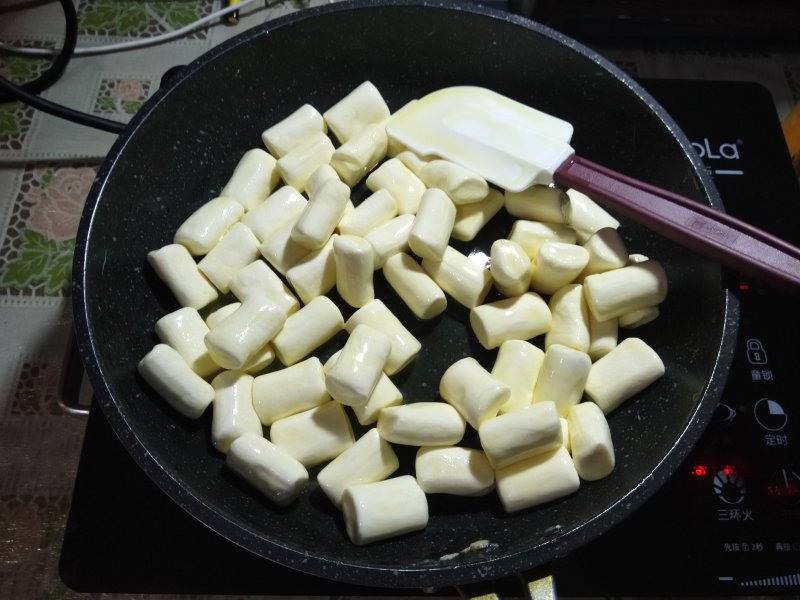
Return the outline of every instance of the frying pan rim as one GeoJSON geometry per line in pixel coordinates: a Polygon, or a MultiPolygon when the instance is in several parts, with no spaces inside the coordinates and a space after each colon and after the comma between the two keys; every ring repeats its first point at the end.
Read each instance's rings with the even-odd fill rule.
{"type": "MultiPolygon", "coordinates": [[[[148,450],[131,425],[123,408],[114,399],[100,364],[88,310],[90,302],[85,285],[88,256],[88,243],[98,203],[103,195],[104,185],[131,140],[148,117],[180,82],[219,56],[257,37],[318,15],[367,8],[383,9],[399,6],[416,6],[468,12],[509,22],[550,38],[599,65],[645,103],[680,145],[712,206],[723,209],[718,192],[683,132],[658,102],[637,83],[602,56],[577,41],[529,19],[487,7],[465,2],[434,2],[423,0],[391,0],[378,5],[368,0],[353,0],[303,10],[266,22],[226,41],[194,60],[157,91],[135,116],[114,144],[98,172],[82,215],[76,240],[73,274],[73,310],[79,350],[100,407],[115,433],[140,467],[169,497],[200,522],[239,546],[290,568],[335,580],[396,588],[416,588],[469,583],[499,576],[504,573],[526,571],[533,563],[529,551],[467,564],[400,568],[337,562],[334,566],[327,557],[316,557],[317,564],[287,545],[265,540],[239,523],[234,523],[201,498],[188,492],[183,484],[148,450]]],[[[687,425],[673,446],[658,463],[651,474],[590,520],[591,527],[580,526],[583,537],[576,545],[568,532],[559,534],[559,543],[545,542],[536,548],[537,564],[556,560],[606,531],[642,505],[677,468],[697,442],[712,414],[716,401],[699,401],[687,425]]],[[[738,324],[739,309],[736,297],[726,288],[720,346],[712,373],[703,396],[719,397],[732,359],[738,324]]]]}

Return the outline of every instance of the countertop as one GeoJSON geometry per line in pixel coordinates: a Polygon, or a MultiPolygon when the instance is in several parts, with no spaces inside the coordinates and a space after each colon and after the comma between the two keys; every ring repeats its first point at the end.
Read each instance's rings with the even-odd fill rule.
{"type": "MultiPolygon", "coordinates": [[[[65,385],[75,384],[68,376],[72,325],[70,295],[71,260],[82,207],[96,172],[116,136],[57,119],[16,103],[0,105],[0,390],[0,598],[80,598],[85,596],[68,588],[58,576],[59,553],[87,417],[84,407],[65,406],[65,385]]],[[[243,10],[238,25],[213,24],[174,41],[137,50],[74,58],[59,81],[42,94],[47,98],[124,124],[158,88],[162,76],[171,67],[189,62],[221,42],[261,22],[323,2],[315,1],[258,2],[243,10]]],[[[730,44],[684,43],[680,40],[628,38],[624,43],[590,42],[591,46],[634,77],[760,81],[772,93],[779,118],[786,119],[800,100],[800,48],[774,48],[768,43],[730,44]]],[[[76,0],[79,23],[78,47],[144,38],[177,28],[219,8],[219,0],[170,0],[155,2],[112,0],[76,0]]],[[[0,41],[17,45],[56,49],[61,42],[62,16],[58,2],[5,2],[0,10],[0,41]]],[[[42,60],[0,50],[0,75],[17,82],[31,79],[45,67],[42,60]]]]}

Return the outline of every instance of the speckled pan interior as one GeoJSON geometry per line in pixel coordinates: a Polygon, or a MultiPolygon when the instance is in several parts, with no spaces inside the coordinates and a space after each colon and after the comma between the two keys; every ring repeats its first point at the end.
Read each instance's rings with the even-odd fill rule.
{"type": "MultiPolygon", "coordinates": [[[[210,415],[193,423],[179,417],[136,376],[136,363],[155,344],[155,320],[178,306],[146,264],[146,253],[171,241],[174,230],[194,209],[218,194],[243,152],[260,144],[260,131],[307,102],[324,111],[365,79],[373,81],[392,109],[437,88],[457,84],[483,85],[574,123],[573,145],[582,156],[705,203],[719,202],[712,184],[688,151],[689,143],[672,120],[640,87],[607,62],[580,45],[528,20],[471,6],[435,2],[358,3],[308,10],[249,31],[189,65],[151,99],[121,136],[102,167],[82,219],[75,259],[73,296],[80,349],[100,406],[124,445],[164,492],[216,532],[268,559],[311,574],[381,587],[418,588],[484,580],[546,564],[600,535],[641,505],[675,470],[701,434],[721,393],[731,356],[737,311],[724,287],[720,268],[628,222],[621,229],[630,249],[663,261],[672,286],[660,319],[636,332],[658,350],[667,365],[667,376],[610,416],[618,467],[608,479],[584,485],[577,494],[542,507],[505,515],[495,494],[480,498],[430,497],[430,525],[424,531],[361,548],[349,543],[340,517],[314,484],[291,507],[278,510],[224,469],[224,458],[209,445],[210,415]],[[478,540],[489,540],[486,549],[441,560],[478,540]]],[[[455,308],[433,322],[416,322],[378,278],[378,292],[422,340],[423,351],[411,368],[397,379],[408,401],[435,399],[439,377],[449,364],[470,353],[490,367],[494,354],[480,350],[467,328],[466,311],[455,308]]],[[[478,241],[459,248],[487,251],[492,240],[507,235],[511,220],[498,217],[478,241]]],[[[414,451],[399,448],[407,473],[414,451]]],[[[343,340],[339,337],[321,351],[328,355],[343,340]]],[[[365,194],[357,188],[355,202],[365,194]]]]}

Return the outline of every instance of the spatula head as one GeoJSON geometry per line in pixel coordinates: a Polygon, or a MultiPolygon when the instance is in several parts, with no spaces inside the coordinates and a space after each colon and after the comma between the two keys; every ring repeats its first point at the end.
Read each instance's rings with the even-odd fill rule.
{"type": "Polygon", "coordinates": [[[485,88],[473,86],[456,86],[441,89],[409,103],[392,115],[387,125],[387,132],[391,140],[424,157],[436,156],[455,162],[473,171],[499,187],[513,191],[520,191],[535,183],[551,184],[554,171],[575,152],[570,145],[573,128],[569,122],[542,112],[485,88]]]}

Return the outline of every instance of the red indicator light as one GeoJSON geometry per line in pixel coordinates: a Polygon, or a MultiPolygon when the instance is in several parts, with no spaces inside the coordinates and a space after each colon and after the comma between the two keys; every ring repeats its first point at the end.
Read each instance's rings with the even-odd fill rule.
{"type": "Polygon", "coordinates": [[[725,465],[721,470],[724,474],[729,476],[735,473],[735,468],[730,465],[725,465]]]}
{"type": "Polygon", "coordinates": [[[747,284],[741,283],[743,284],[739,284],[739,290],[745,292],[750,290],[750,286],[747,284]]]}
{"type": "Polygon", "coordinates": [[[705,477],[708,473],[706,465],[697,464],[699,465],[693,466],[691,470],[691,474],[696,477],[705,477]]]}

